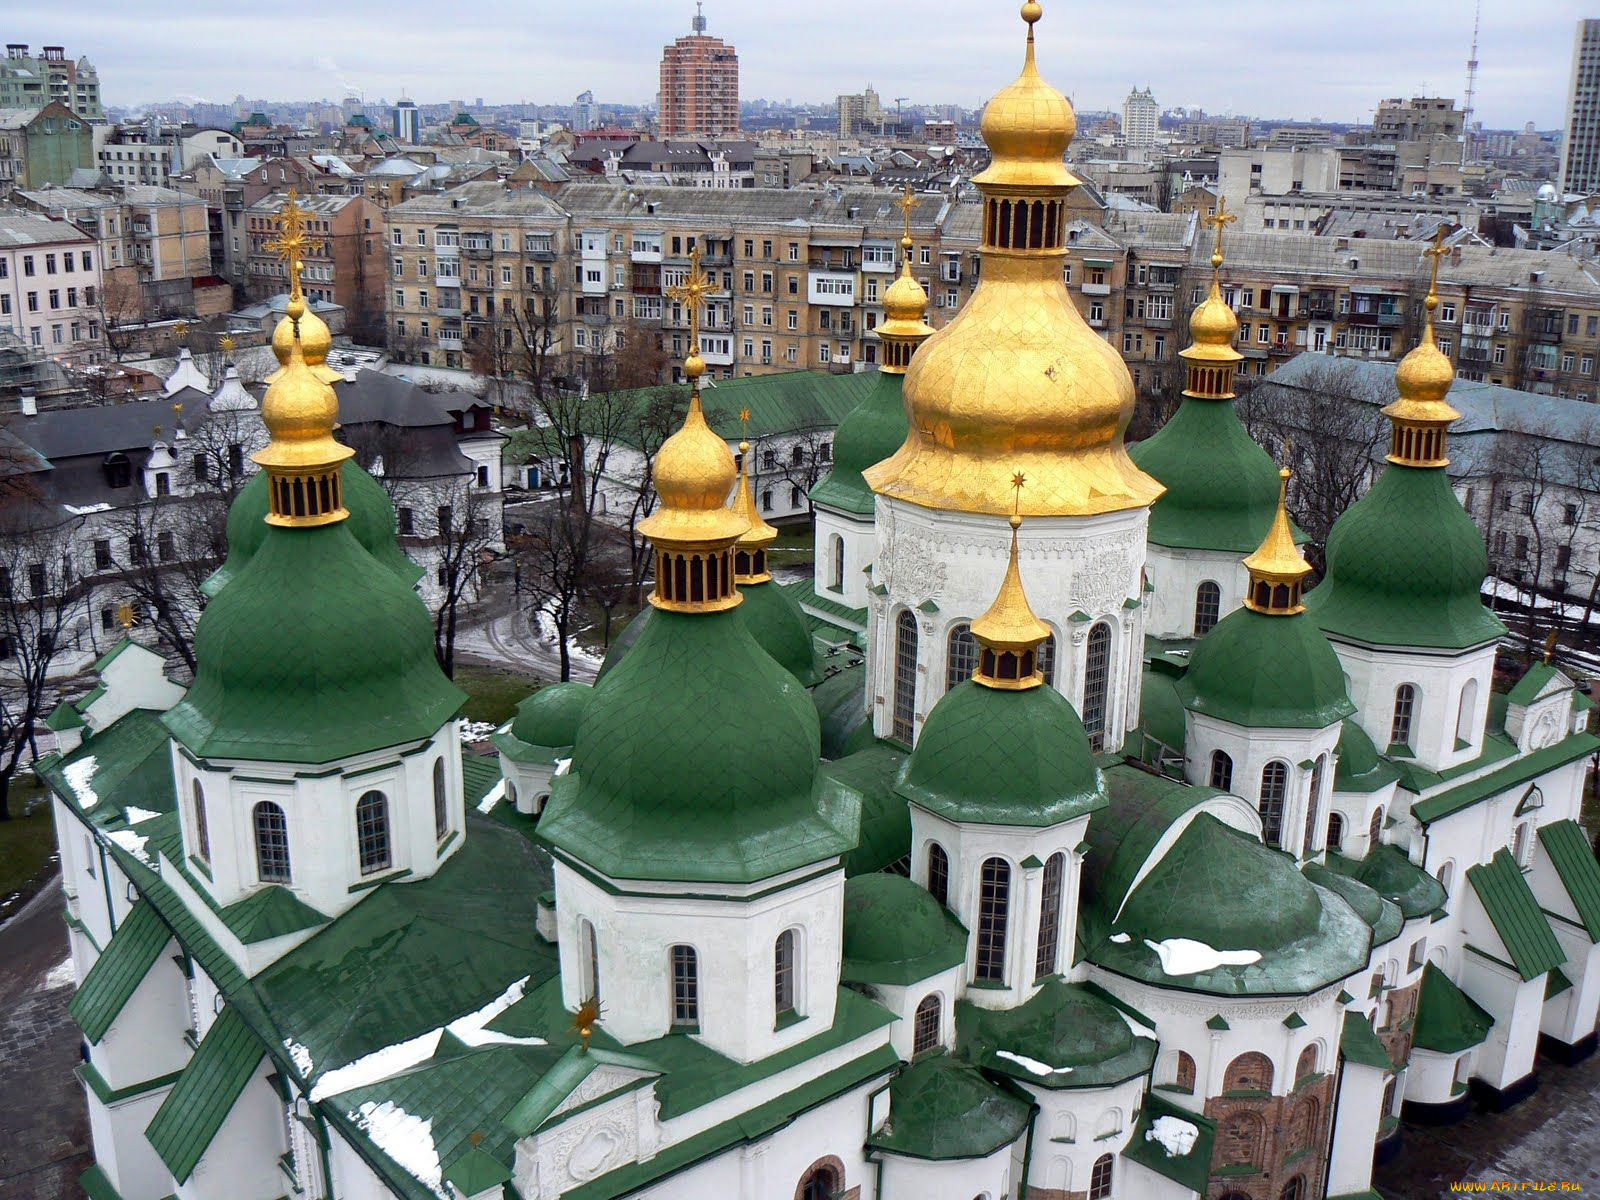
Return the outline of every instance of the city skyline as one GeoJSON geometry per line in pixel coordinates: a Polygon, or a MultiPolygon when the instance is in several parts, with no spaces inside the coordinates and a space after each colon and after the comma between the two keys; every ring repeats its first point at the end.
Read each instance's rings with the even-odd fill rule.
{"type": "MultiPolygon", "coordinates": [[[[441,29],[416,9],[358,1],[304,26],[246,12],[211,13],[186,19],[183,54],[174,54],[168,30],[101,0],[71,10],[30,12],[12,18],[7,40],[62,45],[100,67],[107,104],[124,107],[176,101],[230,103],[235,96],[399,98],[557,104],[590,89],[601,103],[653,103],[661,46],[689,31],[692,6],[649,0],[614,0],[604,30],[627,30],[623,40],[595,33],[584,10],[545,3],[528,12],[496,0],[478,6],[474,24],[441,29]],[[482,60],[486,44],[499,50],[495,63],[482,60]],[[238,46],[253,48],[249,63],[238,61],[238,46]]],[[[1041,69],[1085,110],[1116,109],[1132,86],[1152,86],[1162,107],[1201,106],[1209,112],[1361,123],[1383,97],[1426,93],[1462,98],[1471,39],[1472,8],[1455,0],[1423,0],[1407,9],[1407,30],[1392,37],[1393,53],[1378,53],[1373,33],[1394,10],[1373,0],[1285,9],[1262,2],[1172,11],[1158,0],[1128,0],[1114,24],[1084,20],[1080,8],[1050,3],[1041,32],[1041,69]],[[1147,37],[1153,27],[1167,35],[1158,45],[1147,37]]],[[[824,0],[802,12],[712,4],[708,30],[739,49],[744,97],[819,104],[873,82],[889,105],[898,94],[920,104],[981,105],[987,96],[960,92],[950,79],[1001,79],[1017,55],[1012,3],[997,0],[981,11],[968,0],[925,0],[909,33],[898,10],[847,7],[841,0],[824,0]],[[797,69],[793,49],[810,43],[828,50],[797,69]],[[835,19],[849,37],[828,34],[835,19]]],[[[1586,12],[1578,0],[1548,0],[1518,9],[1485,6],[1479,55],[1478,116],[1487,127],[1560,127],[1575,23],[1586,12]]]]}

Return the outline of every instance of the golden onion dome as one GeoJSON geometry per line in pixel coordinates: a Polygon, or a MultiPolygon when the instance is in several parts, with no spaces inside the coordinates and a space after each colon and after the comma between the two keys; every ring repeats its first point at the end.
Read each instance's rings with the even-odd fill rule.
{"type": "Polygon", "coordinates": [[[730,541],[746,531],[750,523],[727,507],[729,493],[735,483],[736,469],[733,457],[726,443],[708,427],[697,388],[682,427],[662,444],[653,463],[652,480],[661,502],[656,512],[640,524],[640,531],[655,543],[706,543],[730,541]]]}
{"type": "Polygon", "coordinates": [[[292,297],[284,324],[291,330],[283,367],[275,374],[261,402],[261,416],[270,438],[268,446],[252,457],[259,465],[288,472],[302,472],[335,465],[353,456],[353,451],[333,438],[339,411],[338,400],[331,386],[312,372],[299,340],[293,336],[293,324],[304,301],[292,297]]]}
{"type": "Polygon", "coordinates": [[[1443,255],[1444,226],[1440,226],[1433,249],[1425,252],[1433,257],[1433,274],[1424,306],[1426,315],[1423,333],[1418,345],[1405,355],[1397,367],[1394,377],[1399,397],[1382,411],[1396,426],[1427,427],[1439,431],[1437,446],[1429,436],[1426,451],[1419,442],[1406,451],[1398,444],[1392,458],[1436,465],[1443,460],[1442,430],[1462,415],[1445,398],[1455,379],[1453,362],[1440,350],[1435,337],[1434,314],[1440,302],[1437,293],[1438,262],[1443,255]]]}
{"type": "Polygon", "coordinates": [[[929,302],[928,295],[916,278],[910,274],[909,262],[902,274],[884,293],[883,302],[888,321],[922,324],[929,302]]]}
{"type": "Polygon", "coordinates": [[[977,184],[1008,185],[1032,188],[1042,186],[1070,186],[1077,182],[1065,166],[1064,156],[1077,131],[1075,112],[1065,96],[1041,78],[1035,62],[1033,25],[1042,17],[1041,5],[1031,0],[1022,6],[1021,14],[1029,29],[1024,67],[1018,79],[995,95],[986,106],[981,121],[981,133],[992,154],[992,164],[974,179],[977,184]]]}
{"type": "Polygon", "coordinates": [[[1183,353],[1185,358],[1224,357],[1231,362],[1242,357],[1232,345],[1239,332],[1239,322],[1235,313],[1223,298],[1219,288],[1213,284],[1210,294],[1192,313],[1189,324],[1192,346],[1183,353]],[[1226,354],[1217,356],[1200,353],[1206,350],[1223,350],[1226,354]]]}
{"type": "Polygon", "coordinates": [[[272,339],[272,349],[280,364],[280,369],[268,377],[267,383],[275,381],[288,361],[292,343],[298,340],[303,358],[315,377],[330,384],[344,379],[342,372],[325,365],[332,346],[332,335],[326,323],[312,311],[310,305],[302,299],[300,303],[301,313],[298,319],[298,339],[296,337],[295,320],[287,315],[276,326],[272,339]]]}

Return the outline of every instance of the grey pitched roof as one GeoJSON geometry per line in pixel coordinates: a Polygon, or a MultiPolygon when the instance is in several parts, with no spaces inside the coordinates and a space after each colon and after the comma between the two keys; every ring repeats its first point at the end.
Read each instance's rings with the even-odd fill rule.
{"type": "MultiPolygon", "coordinates": [[[[130,453],[148,450],[158,426],[168,437],[175,426],[174,400],[163,397],[155,400],[43,410],[33,416],[15,418],[9,427],[15,435],[55,464],[66,458],[94,455],[101,456],[116,452],[130,453]]],[[[190,432],[206,418],[208,397],[203,393],[187,392],[180,397],[184,402],[181,423],[190,432]]]]}
{"type": "Polygon", "coordinates": [[[0,204],[0,246],[18,246],[43,245],[68,242],[93,244],[93,239],[68,223],[38,215],[9,205],[0,204]]]}

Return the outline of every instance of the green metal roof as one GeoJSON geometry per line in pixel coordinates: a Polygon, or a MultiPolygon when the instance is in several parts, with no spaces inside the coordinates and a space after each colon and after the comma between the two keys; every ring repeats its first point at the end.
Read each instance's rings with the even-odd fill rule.
{"type": "Polygon", "coordinates": [[[58,792],[68,792],[94,826],[122,823],[128,806],[160,813],[174,811],[175,802],[170,759],[170,738],[161,722],[160,713],[136,708],[93,736],[49,767],[41,768],[41,774],[59,781],[58,792]],[[66,778],[78,779],[87,787],[87,794],[74,792],[66,778]]]}
{"type": "Polygon", "coordinates": [[[1351,859],[1331,850],[1325,856],[1326,867],[1355,879],[1399,906],[1406,919],[1414,919],[1435,913],[1445,905],[1447,894],[1442,884],[1420,867],[1412,863],[1403,851],[1393,845],[1383,844],[1371,850],[1363,860],[1351,859]]]}
{"type": "Polygon", "coordinates": [[[265,1047],[230,1004],[224,1007],[201,1040],[187,1067],[156,1113],[146,1131],[147,1139],[181,1186],[188,1179],[267,1052],[265,1047]]]}
{"type": "Polygon", "coordinates": [[[956,1008],[960,1052],[986,1071],[1007,1075],[1036,1086],[1057,1089],[1106,1087],[1150,1070],[1157,1044],[1150,1038],[1135,1036],[1121,1012],[1083,987],[1053,977],[1026,1003],[1013,1009],[989,1010],[961,1000],[956,1008]],[[1002,1050],[1050,1068],[1070,1068],[1042,1076],[1010,1057],[1001,1056],[1002,1050]]]}
{"type": "Polygon", "coordinates": [[[840,422],[834,437],[832,470],[809,491],[811,500],[819,506],[871,517],[875,510],[875,494],[863,477],[863,471],[897,452],[908,434],[909,422],[903,399],[904,374],[878,372],[874,374],[857,407],[840,422]]]}
{"type": "Polygon", "coordinates": [[[1345,900],[1369,926],[1375,926],[1382,920],[1384,911],[1384,900],[1376,891],[1350,876],[1315,863],[1306,863],[1301,872],[1313,883],[1335,892],[1345,900]]]}
{"type": "MultiPolygon", "coordinates": [[[[1177,689],[1178,677],[1168,670],[1148,666],[1143,673],[1140,713],[1141,727],[1149,736],[1174,752],[1182,753],[1186,740],[1186,721],[1185,710],[1177,689]]],[[[1153,750],[1146,760],[1154,762],[1153,750]]]]}
{"type": "Polygon", "coordinates": [[[911,853],[911,825],[909,804],[893,788],[906,755],[898,747],[882,742],[875,742],[849,756],[821,764],[821,773],[859,795],[861,808],[860,834],[856,845],[845,857],[845,870],[849,877],[880,871],[911,853]]]}
{"type": "Polygon", "coordinates": [[[1444,818],[1554,769],[1600,750],[1600,738],[1588,733],[1576,733],[1555,744],[1516,758],[1499,769],[1415,802],[1411,813],[1420,822],[1427,824],[1444,818]]]}
{"type": "Polygon", "coordinates": [[[1549,855],[1563,886],[1575,908],[1591,942],[1600,942],[1600,866],[1583,828],[1570,819],[1539,826],[1538,835],[1541,844],[1549,855]]]}
{"type": "Polygon", "coordinates": [[[1548,662],[1536,661],[1527,670],[1507,694],[1508,701],[1513,704],[1526,705],[1534,701],[1548,683],[1562,678],[1560,672],[1548,662]]]}
{"type": "Polygon", "coordinates": [[[90,1166],[79,1178],[79,1185],[89,1200],[123,1200],[102,1169],[96,1164],[90,1166]]]}
{"type": "Polygon", "coordinates": [[[197,756],[316,763],[432,737],[458,711],[466,695],[444,676],[434,656],[432,622],[420,598],[393,574],[377,567],[343,522],[314,528],[270,528],[259,550],[234,580],[205,608],[196,631],[197,677],[182,702],[165,716],[166,728],[197,756]]]}
{"type": "Polygon", "coordinates": [[[769,580],[758,584],[739,586],[742,602],[734,612],[761,647],[803,686],[810,687],[821,679],[814,643],[804,616],[795,600],[777,583],[769,580]]]}
{"type": "Polygon", "coordinates": [[[261,889],[222,910],[220,914],[225,924],[247,945],[296,932],[330,921],[327,916],[304,902],[289,889],[276,884],[261,889]]]}
{"type": "Polygon", "coordinates": [[[1494,1023],[1493,1017],[1469,997],[1442,971],[1431,962],[1424,967],[1414,1031],[1414,1046],[1442,1053],[1458,1053],[1483,1043],[1494,1023]]]}
{"type": "Polygon", "coordinates": [[[590,684],[569,681],[550,684],[535,691],[518,704],[508,732],[519,741],[540,751],[566,750],[574,744],[579,723],[594,690],[590,684]]]}
{"type": "Polygon", "coordinates": [[[1077,712],[1061,693],[1048,685],[1020,691],[990,688],[970,680],[942,695],[929,714],[898,784],[899,793],[922,808],[952,821],[1017,826],[1046,827],[1088,814],[1107,805],[1106,791],[1077,712]]]}
{"type": "Polygon", "coordinates": [[[87,723],[75,707],[70,702],[62,701],[51,712],[45,723],[47,728],[59,732],[86,727],[87,723]]]}
{"type": "Polygon", "coordinates": [[[1371,489],[1336,521],[1326,546],[1327,576],[1306,598],[1307,608],[1325,633],[1375,645],[1462,649],[1493,641],[1505,633],[1505,625],[1482,605],[1480,594],[1488,569],[1487,554],[1477,526],[1461,507],[1442,468],[1413,468],[1390,464],[1380,474],[1371,489]]]}
{"type": "Polygon", "coordinates": [[[1347,719],[1342,722],[1338,743],[1334,787],[1339,792],[1366,794],[1380,789],[1398,778],[1400,772],[1379,755],[1371,739],[1357,721],[1347,719]]]}
{"type": "Polygon", "coordinates": [[[922,887],[904,876],[880,872],[848,879],[844,895],[842,979],[849,982],[904,985],[928,978],[965,961],[968,931],[922,887]]]}
{"type": "Polygon", "coordinates": [[[813,702],[818,711],[821,727],[821,749],[824,758],[839,759],[874,743],[866,691],[866,664],[862,662],[837,671],[812,690],[813,702]]]}
{"type": "Polygon", "coordinates": [[[1468,867],[1467,877],[1522,978],[1530,980],[1562,964],[1567,958],[1520,869],[1509,851],[1501,848],[1490,862],[1468,867]]]}
{"type": "Polygon", "coordinates": [[[1189,667],[1176,685],[1177,694],[1188,710],[1247,728],[1325,728],[1356,712],[1347,694],[1341,662],[1319,628],[1305,615],[1275,616],[1240,607],[1227,615],[1193,647],[1189,667]]]}
{"type": "Polygon", "coordinates": [[[1031,1104],[991,1083],[971,1064],[938,1054],[914,1062],[891,1080],[888,1118],[867,1140],[867,1145],[875,1150],[922,1159],[944,1161],[985,1157],[1016,1141],[1029,1127],[1031,1104]]]}
{"type": "Polygon", "coordinates": [[[1345,1012],[1340,1047],[1342,1055],[1349,1061],[1391,1073],[1395,1071],[1395,1065],[1386,1048],[1376,1034],[1369,1019],[1358,1012],[1345,1012]]]}
{"type": "Polygon", "coordinates": [[[171,931],[151,904],[141,901],[133,906],[74,994],[68,1009],[90,1043],[98,1043],[106,1034],[122,1009],[148,973],[172,937],[171,931]]]}
{"type": "Polygon", "coordinates": [[[1147,1090],[1137,1122],[1123,1156],[1203,1196],[1207,1189],[1216,1131],[1215,1121],[1176,1105],[1157,1092],[1147,1090]],[[1175,1153],[1158,1135],[1173,1122],[1181,1122],[1195,1131],[1194,1140],[1181,1152],[1175,1153]]]}

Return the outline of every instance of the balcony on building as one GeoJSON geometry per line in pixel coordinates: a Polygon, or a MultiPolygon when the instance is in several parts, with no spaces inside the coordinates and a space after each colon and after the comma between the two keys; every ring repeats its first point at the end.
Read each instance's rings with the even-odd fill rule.
{"type": "Polygon", "coordinates": [[[1151,291],[1171,293],[1175,291],[1178,285],[1181,273],[1181,268],[1162,266],[1151,266],[1148,272],[1148,286],[1151,291]]]}
{"type": "Polygon", "coordinates": [[[700,346],[701,356],[709,366],[733,366],[733,337],[702,332],[700,336],[700,346]]]}
{"type": "Polygon", "coordinates": [[[661,234],[636,234],[632,236],[630,257],[633,263],[659,264],[662,260],[662,244],[663,238],[661,234]]]}
{"type": "Polygon", "coordinates": [[[492,256],[492,239],[487,235],[469,235],[462,236],[460,250],[462,255],[469,258],[486,258],[492,256]]]}
{"type": "Polygon", "coordinates": [[[808,301],[813,304],[847,307],[853,307],[857,298],[857,274],[853,271],[812,269],[808,276],[808,301]]]}
{"type": "Polygon", "coordinates": [[[540,261],[553,261],[555,257],[553,239],[550,235],[526,234],[524,238],[524,253],[540,261]]]}
{"type": "Polygon", "coordinates": [[[1336,298],[1334,292],[1328,289],[1311,289],[1306,295],[1301,305],[1301,319],[1332,320],[1336,314],[1336,298]]]}
{"type": "Polygon", "coordinates": [[[636,296],[633,303],[633,317],[635,321],[660,322],[663,315],[663,303],[659,296],[636,296]]]}
{"type": "Polygon", "coordinates": [[[733,242],[728,239],[714,239],[708,238],[702,243],[700,260],[702,267],[731,267],[733,262],[733,242]]]}
{"type": "Polygon", "coordinates": [[[1403,298],[1397,295],[1375,291],[1362,291],[1352,290],[1350,300],[1349,323],[1353,325],[1396,327],[1404,323],[1403,298]]]}
{"type": "Polygon", "coordinates": [[[861,271],[887,274],[895,271],[897,264],[896,248],[893,242],[868,242],[862,244],[861,251],[862,256],[861,271]]]}
{"type": "Polygon", "coordinates": [[[1298,318],[1300,306],[1299,301],[1300,289],[1294,285],[1273,285],[1268,294],[1268,310],[1271,316],[1280,321],[1290,321],[1298,318]]]}
{"type": "Polygon", "coordinates": [[[946,252],[941,255],[940,270],[940,278],[943,283],[959,283],[962,278],[961,258],[958,252],[946,252]]]}
{"type": "Polygon", "coordinates": [[[1548,308],[1533,308],[1528,310],[1524,318],[1529,338],[1535,342],[1553,345],[1562,341],[1563,321],[1563,314],[1561,310],[1548,308]]]}
{"type": "Polygon", "coordinates": [[[459,317],[462,312],[461,292],[457,289],[452,288],[447,290],[438,291],[436,310],[441,316],[449,316],[459,317]]]}
{"type": "Polygon", "coordinates": [[[462,335],[459,329],[440,328],[437,332],[437,340],[440,345],[448,349],[460,349],[462,342],[462,335]]]}
{"type": "Polygon", "coordinates": [[[1114,263],[1110,260],[1084,258],[1083,282],[1080,287],[1082,294],[1092,296],[1109,296],[1111,292],[1110,280],[1114,263]]]}

